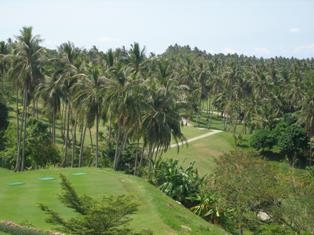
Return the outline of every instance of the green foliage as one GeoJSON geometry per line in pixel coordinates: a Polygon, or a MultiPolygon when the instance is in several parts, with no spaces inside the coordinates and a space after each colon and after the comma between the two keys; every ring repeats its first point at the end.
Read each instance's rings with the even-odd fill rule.
{"type": "MultiPolygon", "coordinates": [[[[28,138],[26,144],[25,154],[26,158],[25,165],[28,168],[35,168],[44,167],[50,164],[57,164],[60,160],[59,152],[56,146],[51,143],[51,137],[48,131],[48,126],[42,122],[31,118],[27,124],[27,132],[28,138]]],[[[15,165],[17,149],[16,150],[17,137],[17,133],[16,126],[11,122],[4,134],[4,139],[5,149],[2,151],[0,151],[1,166],[6,168],[13,169],[15,165]]]]}
{"type": "Polygon", "coordinates": [[[261,159],[254,153],[234,152],[218,157],[217,164],[212,180],[209,185],[210,190],[216,192],[221,204],[225,208],[230,208],[233,214],[232,218],[234,222],[238,226],[247,228],[253,231],[257,231],[262,222],[257,215],[260,212],[266,212],[270,217],[269,222],[284,226],[293,231],[298,233],[306,231],[312,233],[314,229],[313,223],[314,217],[313,213],[310,212],[314,210],[314,182],[312,177],[307,174],[301,174],[293,170],[284,172],[265,160],[261,159]]]}
{"type": "Polygon", "coordinates": [[[194,163],[192,163],[186,168],[180,167],[178,160],[169,159],[165,160],[158,159],[154,164],[153,175],[151,180],[153,184],[157,185],[160,189],[162,191],[174,199],[180,202],[184,205],[188,207],[193,206],[193,197],[198,195],[200,191],[205,178],[199,176],[198,171],[194,166],[194,163]]]}
{"type": "Polygon", "coordinates": [[[262,151],[268,148],[269,149],[270,149],[276,144],[276,140],[272,132],[268,129],[259,129],[253,134],[251,138],[250,145],[254,148],[258,150],[262,150],[262,151]]]}
{"type": "Polygon", "coordinates": [[[7,128],[9,123],[8,122],[8,110],[7,106],[3,103],[2,103],[0,99],[0,151],[4,149],[4,133],[6,129],[7,128]]]}
{"type": "Polygon", "coordinates": [[[275,235],[273,234],[280,235],[293,235],[295,234],[293,230],[292,230],[288,227],[283,225],[277,224],[264,224],[263,226],[262,224],[254,234],[259,235],[275,235]]]}
{"type": "Polygon", "coordinates": [[[16,128],[15,124],[11,123],[10,123],[4,134],[3,139],[4,137],[4,146],[5,146],[4,150],[0,151],[0,155],[1,163],[0,161],[1,167],[2,167],[10,169],[14,169],[15,164],[16,148],[17,135],[16,128]]]}
{"type": "Polygon", "coordinates": [[[28,163],[28,167],[36,168],[40,167],[44,167],[50,164],[56,164],[60,162],[60,158],[57,147],[51,143],[51,136],[48,130],[48,126],[42,122],[34,119],[30,119],[27,126],[27,131],[28,135],[26,151],[26,159],[28,163]]]}
{"type": "Polygon", "coordinates": [[[127,225],[131,220],[131,216],[135,214],[139,205],[123,195],[116,197],[107,197],[105,196],[100,199],[95,199],[85,195],[80,197],[65,176],[60,175],[61,179],[62,193],[59,198],[62,203],[67,207],[73,209],[77,216],[67,220],[63,218],[56,212],[41,203],[40,207],[48,216],[47,222],[57,225],[59,230],[70,234],[93,235],[113,235],[136,234],[149,234],[149,232],[137,233],[133,233],[127,225]]]}
{"type": "Polygon", "coordinates": [[[0,99],[0,132],[5,130],[7,128],[8,124],[8,108],[0,99]]]}
{"type": "Polygon", "coordinates": [[[226,208],[221,207],[219,200],[219,199],[216,194],[213,193],[208,191],[203,191],[201,192],[195,196],[190,198],[193,202],[194,206],[190,207],[191,211],[200,216],[204,219],[214,224],[224,224],[228,223],[229,217],[233,211],[226,208]]]}
{"type": "Polygon", "coordinates": [[[281,134],[278,139],[278,145],[280,148],[282,153],[287,155],[291,161],[295,161],[302,156],[307,149],[309,140],[303,128],[296,124],[292,124],[286,128],[281,132],[281,134]]]}

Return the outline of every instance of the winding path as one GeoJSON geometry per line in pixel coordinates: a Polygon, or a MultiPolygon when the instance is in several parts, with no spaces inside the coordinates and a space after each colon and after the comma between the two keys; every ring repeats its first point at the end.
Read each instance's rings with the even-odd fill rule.
{"type": "Polygon", "coordinates": [[[209,133],[203,134],[199,136],[194,137],[186,140],[187,141],[180,142],[177,144],[172,144],[171,143],[170,148],[172,148],[183,145],[184,144],[192,142],[197,140],[202,139],[215,134],[222,132],[221,130],[211,130],[209,133]]]}

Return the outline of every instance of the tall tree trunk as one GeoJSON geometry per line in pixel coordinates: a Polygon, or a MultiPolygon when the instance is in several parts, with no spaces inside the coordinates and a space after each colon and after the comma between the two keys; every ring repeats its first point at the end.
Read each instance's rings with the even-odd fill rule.
{"type": "Polygon", "coordinates": [[[138,169],[140,169],[141,168],[143,163],[144,154],[145,148],[143,143],[140,159],[138,169]]]}
{"type": "Polygon", "coordinates": [[[93,150],[93,140],[91,130],[91,128],[89,128],[89,134],[90,138],[91,150],[93,150]]]}
{"type": "Polygon", "coordinates": [[[52,119],[52,143],[55,144],[56,140],[56,136],[55,132],[56,126],[56,117],[55,119],[56,113],[55,108],[53,108],[52,119]]]}
{"type": "Polygon", "coordinates": [[[27,110],[28,98],[27,89],[25,86],[24,91],[23,108],[23,126],[22,124],[23,132],[23,137],[22,148],[21,165],[20,170],[22,171],[24,170],[25,160],[25,149],[27,133],[26,133],[27,115],[27,110]]]}
{"type": "Polygon", "coordinates": [[[98,168],[99,162],[99,156],[98,149],[99,145],[98,147],[99,130],[99,106],[98,109],[96,113],[96,168],[98,168]]]}
{"type": "Polygon", "coordinates": [[[138,160],[139,150],[138,152],[139,148],[139,138],[137,141],[137,148],[135,161],[134,168],[134,175],[137,175],[137,166],[138,160]]]}
{"type": "Polygon", "coordinates": [[[66,116],[67,112],[66,114],[67,105],[63,104],[63,107],[61,113],[62,124],[61,127],[61,136],[64,143],[63,143],[65,146],[65,137],[66,121],[66,116]]]}
{"type": "Polygon", "coordinates": [[[75,119],[74,128],[72,126],[72,150],[71,163],[71,167],[75,166],[74,165],[75,154],[76,142],[76,132],[77,122],[75,119]]]}
{"type": "Polygon", "coordinates": [[[79,162],[79,166],[80,168],[83,160],[83,152],[85,137],[87,125],[87,123],[86,123],[84,124],[83,125],[83,131],[81,131],[80,142],[80,149],[79,162]]]}
{"type": "Polygon", "coordinates": [[[15,89],[17,89],[16,96],[16,118],[17,136],[17,145],[16,162],[15,171],[20,171],[20,167],[21,159],[20,153],[21,137],[20,119],[19,108],[19,101],[18,88],[15,89]]]}
{"type": "Polygon", "coordinates": [[[36,102],[36,117],[38,121],[39,119],[39,111],[38,104],[39,102],[37,97],[36,102]]]}
{"type": "Polygon", "coordinates": [[[70,117],[70,108],[68,103],[67,105],[67,110],[66,127],[66,135],[65,139],[64,152],[64,158],[63,167],[65,167],[67,163],[68,147],[69,137],[69,133],[70,117]]]}
{"type": "Polygon", "coordinates": [[[121,133],[122,131],[120,126],[118,126],[118,131],[116,145],[115,153],[114,162],[114,170],[117,170],[118,169],[119,153],[120,149],[119,147],[121,140],[121,133]]]}
{"type": "Polygon", "coordinates": [[[108,142],[110,147],[111,147],[111,143],[112,129],[111,112],[109,115],[109,128],[108,133],[109,131],[108,142]]]}

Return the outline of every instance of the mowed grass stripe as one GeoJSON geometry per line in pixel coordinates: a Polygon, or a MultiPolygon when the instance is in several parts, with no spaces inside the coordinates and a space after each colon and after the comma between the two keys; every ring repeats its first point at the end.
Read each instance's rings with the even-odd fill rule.
{"type": "Polygon", "coordinates": [[[38,208],[38,203],[44,203],[61,214],[66,217],[73,215],[72,211],[66,208],[58,201],[57,196],[60,192],[60,180],[58,176],[61,172],[68,178],[77,190],[79,194],[83,193],[93,197],[100,197],[103,195],[116,195],[126,194],[134,197],[140,205],[138,213],[134,215],[134,219],[131,223],[132,227],[139,231],[143,229],[151,229],[156,234],[164,235],[175,234],[226,234],[223,230],[206,222],[162,193],[155,187],[146,182],[140,178],[113,171],[112,169],[78,168],[62,168],[32,171],[20,173],[8,172],[4,170],[0,169],[0,186],[0,191],[1,207],[0,220],[11,220],[18,223],[26,222],[42,228],[53,228],[53,226],[45,222],[46,215],[38,208]],[[26,184],[15,187],[8,186],[7,181],[23,180],[26,184]],[[56,177],[56,180],[46,181],[41,181],[36,178],[49,176],[56,177]],[[182,230],[181,225],[190,227],[193,231],[187,233],[182,230]],[[88,174],[80,176],[71,175],[79,170],[88,174]],[[207,232],[212,230],[215,232],[207,232]]]}

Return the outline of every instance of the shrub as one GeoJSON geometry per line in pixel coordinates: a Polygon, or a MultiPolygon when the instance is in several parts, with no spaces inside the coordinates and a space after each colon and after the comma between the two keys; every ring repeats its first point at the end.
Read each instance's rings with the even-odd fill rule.
{"type": "Polygon", "coordinates": [[[257,216],[259,212],[264,212],[268,214],[271,219],[267,222],[278,224],[288,228],[296,233],[300,233],[306,231],[312,233],[314,232],[314,215],[312,212],[314,209],[314,182],[312,176],[307,172],[299,172],[292,169],[287,172],[277,167],[271,163],[260,158],[256,154],[248,152],[232,152],[222,156],[217,159],[217,166],[209,186],[210,190],[216,193],[223,207],[231,209],[232,211],[234,223],[239,227],[247,228],[253,231],[257,231],[259,226],[264,223],[257,216]]]}
{"type": "Polygon", "coordinates": [[[4,149],[6,147],[4,146],[5,142],[4,133],[8,126],[8,110],[7,106],[0,101],[0,151],[4,149]]]}
{"type": "Polygon", "coordinates": [[[269,129],[260,129],[256,131],[251,138],[251,139],[250,143],[251,147],[255,148],[255,149],[264,151],[266,148],[271,149],[276,143],[276,139],[273,134],[269,129]]]}
{"type": "Polygon", "coordinates": [[[5,130],[7,128],[8,124],[8,109],[6,105],[0,101],[0,132],[5,130]]]}
{"type": "MultiPolygon", "coordinates": [[[[48,126],[42,122],[31,118],[27,124],[27,137],[25,151],[25,168],[35,168],[44,167],[51,164],[57,164],[60,160],[60,155],[56,145],[51,143],[51,138],[50,134],[48,130],[48,126]]],[[[5,132],[4,137],[5,149],[2,151],[0,151],[0,165],[6,168],[13,169],[15,166],[17,148],[16,150],[17,137],[17,133],[15,123],[10,123],[8,127],[5,132]]]]}
{"type": "Polygon", "coordinates": [[[151,180],[153,184],[157,185],[160,189],[162,191],[174,199],[180,202],[184,205],[188,207],[192,206],[193,202],[192,198],[200,193],[201,188],[204,181],[204,177],[200,177],[197,170],[194,166],[194,163],[190,163],[190,164],[186,169],[179,165],[179,161],[171,159],[167,160],[161,160],[161,159],[154,163],[153,175],[151,180]]]}
{"type": "Polygon", "coordinates": [[[300,126],[296,124],[293,124],[284,129],[278,137],[278,145],[280,148],[282,153],[289,157],[290,162],[295,163],[296,160],[300,160],[305,151],[308,147],[309,139],[306,135],[304,129],[300,126]]]}

